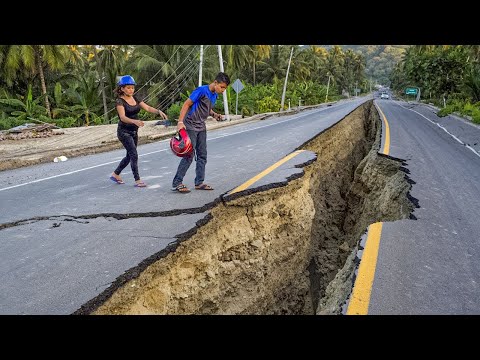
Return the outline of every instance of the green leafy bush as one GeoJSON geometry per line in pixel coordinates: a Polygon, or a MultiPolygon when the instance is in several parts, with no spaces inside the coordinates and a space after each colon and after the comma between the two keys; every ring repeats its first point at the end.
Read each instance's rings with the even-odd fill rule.
{"type": "Polygon", "coordinates": [[[480,123],[480,103],[472,104],[468,101],[464,106],[462,111],[460,112],[464,115],[470,116],[471,117],[473,122],[476,123],[480,123]]]}
{"type": "Polygon", "coordinates": [[[257,100],[256,103],[256,108],[255,108],[257,113],[274,112],[276,112],[280,110],[281,105],[279,101],[271,96],[267,96],[261,100],[257,100]]]}
{"type": "Polygon", "coordinates": [[[65,117],[67,118],[55,119],[54,121],[56,125],[62,128],[67,128],[74,127],[77,120],[76,118],[72,117],[65,117]]]}
{"type": "Polygon", "coordinates": [[[446,116],[453,112],[454,111],[454,107],[453,105],[449,105],[441,109],[437,112],[437,116],[442,117],[446,116]]]}
{"type": "Polygon", "coordinates": [[[474,112],[473,110],[471,117],[472,115],[472,121],[477,124],[480,124],[480,109],[476,108],[475,107],[474,112]]]}
{"type": "Polygon", "coordinates": [[[26,121],[24,120],[13,117],[6,117],[8,118],[0,119],[0,130],[7,130],[11,128],[25,124],[26,121]]]}
{"type": "Polygon", "coordinates": [[[243,106],[241,110],[241,113],[242,117],[248,117],[253,115],[253,108],[252,110],[247,107],[248,106],[243,106]]]}
{"type": "Polygon", "coordinates": [[[101,116],[96,115],[98,114],[92,113],[90,117],[90,126],[95,125],[102,125],[104,122],[104,118],[105,117],[101,116]]]}
{"type": "Polygon", "coordinates": [[[461,100],[457,99],[453,99],[448,101],[446,107],[442,108],[437,114],[438,116],[442,117],[452,113],[456,112],[464,116],[469,116],[474,123],[480,123],[480,103],[471,104],[469,101],[465,102],[461,100]]]}
{"type": "Polygon", "coordinates": [[[142,109],[141,109],[138,115],[139,120],[145,121],[149,121],[154,120],[159,118],[159,115],[154,114],[149,112],[142,109]]]}
{"type": "Polygon", "coordinates": [[[440,110],[437,114],[438,116],[442,117],[452,113],[453,112],[460,112],[463,110],[464,104],[462,101],[454,98],[448,101],[447,102],[445,107],[440,110]]]}
{"type": "Polygon", "coordinates": [[[173,103],[168,109],[166,113],[171,123],[172,124],[176,123],[179,117],[181,108],[181,105],[177,103],[173,103]]]}

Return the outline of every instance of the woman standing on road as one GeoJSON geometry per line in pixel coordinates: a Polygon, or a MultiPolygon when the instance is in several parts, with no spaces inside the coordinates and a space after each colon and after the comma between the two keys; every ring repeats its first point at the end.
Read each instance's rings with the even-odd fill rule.
{"type": "Polygon", "coordinates": [[[160,115],[163,119],[167,119],[167,115],[158,109],[148,105],[138,98],[134,93],[136,83],[132,76],[128,75],[123,75],[117,83],[116,94],[116,107],[119,117],[117,132],[117,136],[127,151],[126,155],[112,174],[110,179],[118,184],[124,184],[124,181],[121,179],[120,174],[126,166],[130,163],[135,182],[135,187],[145,187],[147,186],[140,178],[138,170],[138,155],[137,151],[138,139],[138,128],[144,126],[144,122],[138,119],[138,114],[141,108],[148,112],[160,115]]]}

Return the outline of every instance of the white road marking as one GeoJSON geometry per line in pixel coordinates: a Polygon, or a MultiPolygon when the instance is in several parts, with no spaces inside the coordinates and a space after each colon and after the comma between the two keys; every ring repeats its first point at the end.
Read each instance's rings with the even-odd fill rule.
{"type": "Polygon", "coordinates": [[[479,157],[480,157],[480,153],[479,153],[474,149],[470,146],[459,139],[453,134],[448,131],[445,127],[440,124],[433,121],[427,118],[427,117],[420,113],[416,111],[405,107],[399,104],[398,105],[403,108],[414,112],[421,116],[433,124],[437,125],[437,126],[443,130],[458,142],[466,147],[479,157]]]}
{"type": "MultiPolygon", "coordinates": [[[[118,162],[118,160],[115,160],[108,162],[84,168],[44,178],[38,179],[24,183],[2,188],[0,188],[0,191],[3,191],[19,187],[52,179],[73,174],[84,171],[103,166],[109,165],[118,162]]],[[[326,107],[317,110],[314,112],[310,112],[294,117],[278,122],[254,128],[223,135],[213,138],[207,139],[207,141],[212,140],[247,132],[268,127],[290,121],[325,110],[331,107],[326,107]]],[[[138,155],[141,157],[169,150],[171,149],[162,149],[138,155]]],[[[158,142],[169,142],[169,139],[165,139],[158,142]]]]}

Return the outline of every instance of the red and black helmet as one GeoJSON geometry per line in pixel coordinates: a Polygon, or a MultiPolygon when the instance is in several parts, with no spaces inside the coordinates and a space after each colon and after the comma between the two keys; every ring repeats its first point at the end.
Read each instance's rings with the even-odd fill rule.
{"type": "Polygon", "coordinates": [[[193,151],[193,147],[190,139],[186,130],[182,127],[177,133],[170,141],[170,148],[174,154],[180,157],[184,157],[189,155],[193,151]]]}

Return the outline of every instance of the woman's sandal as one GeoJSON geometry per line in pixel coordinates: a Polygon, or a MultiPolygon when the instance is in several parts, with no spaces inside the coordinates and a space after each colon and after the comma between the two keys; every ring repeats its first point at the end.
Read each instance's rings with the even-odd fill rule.
{"type": "Polygon", "coordinates": [[[210,186],[209,185],[202,183],[204,184],[196,185],[195,188],[197,190],[215,190],[210,186]]]}
{"type": "Polygon", "coordinates": [[[181,193],[188,193],[191,191],[183,184],[179,184],[179,185],[173,188],[172,187],[172,191],[175,191],[181,193]]]}
{"type": "Polygon", "coordinates": [[[142,181],[141,181],[137,183],[136,182],[134,186],[137,187],[147,187],[147,185],[142,181]]]}
{"type": "Polygon", "coordinates": [[[125,184],[125,183],[122,179],[118,179],[113,176],[110,176],[110,180],[111,180],[116,183],[119,184],[125,184]]]}

